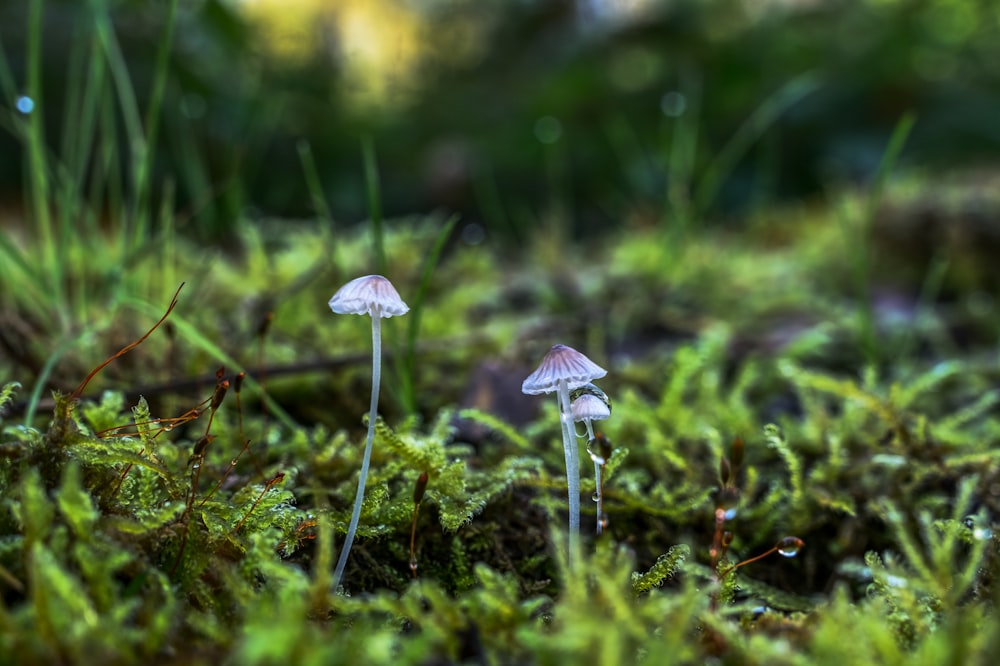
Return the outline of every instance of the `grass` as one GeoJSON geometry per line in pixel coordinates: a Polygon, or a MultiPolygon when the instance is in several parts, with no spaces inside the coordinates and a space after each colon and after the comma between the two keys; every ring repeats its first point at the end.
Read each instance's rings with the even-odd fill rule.
{"type": "MultiPolygon", "coordinates": [[[[106,131],[114,114],[147,142],[158,119],[135,108],[111,31],[98,28],[78,45],[87,75],[71,105],[98,136],[70,135],[57,157],[33,116],[14,113],[15,86],[3,65],[4,124],[27,148],[32,222],[55,212],[60,218],[3,243],[1,316],[34,323],[24,356],[0,359],[0,651],[21,663],[427,663],[633,663],[670,654],[677,663],[983,663],[1000,645],[995,619],[997,572],[998,317],[968,285],[989,285],[992,266],[960,244],[939,246],[933,266],[900,273],[884,234],[886,207],[907,208],[913,188],[888,179],[911,121],[898,125],[873,190],[830,192],[826,207],[764,210],[738,232],[691,224],[673,249],[656,228],[562,246],[534,234],[514,254],[454,239],[459,220],[434,215],[382,220],[373,140],[362,151],[373,224],[351,230],[335,226],[307,143],[298,148],[318,221],[241,221],[236,252],[200,247],[178,231],[166,185],[150,178],[147,153],[131,154],[106,131]],[[565,488],[555,405],[521,401],[519,386],[539,356],[555,342],[585,350],[610,370],[602,385],[616,405],[604,427],[614,449],[603,471],[609,526],[601,537],[584,534],[582,563],[570,578],[563,557],[565,488]],[[413,312],[408,322],[392,320],[396,372],[377,426],[371,475],[344,596],[329,588],[333,554],[346,528],[360,458],[369,342],[363,329],[330,314],[325,304],[337,284],[385,265],[413,312]],[[187,283],[175,308],[141,345],[105,367],[77,397],[66,395],[106,359],[151,329],[182,279],[187,283]],[[806,543],[794,558],[768,557],[734,569],[792,535],[806,543]],[[844,243],[840,210],[862,210],[860,239],[844,243]],[[870,349],[884,340],[902,342],[875,364],[870,349]],[[95,222],[108,202],[114,223],[104,229],[95,222]],[[108,169],[86,184],[83,164],[108,169]],[[260,333],[260,313],[273,313],[271,328],[260,333]],[[422,473],[428,477],[425,495],[413,500],[422,473]],[[84,222],[69,235],[64,219],[84,222]],[[890,289],[895,302],[872,297],[890,289]]],[[[770,120],[809,89],[795,81],[762,105],[693,189],[704,192],[770,120]]],[[[695,134],[681,135],[674,160],[689,160],[695,134]]]]}

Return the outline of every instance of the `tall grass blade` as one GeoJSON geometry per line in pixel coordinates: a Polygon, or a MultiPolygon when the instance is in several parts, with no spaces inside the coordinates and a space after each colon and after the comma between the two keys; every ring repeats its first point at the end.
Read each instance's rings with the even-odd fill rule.
{"type": "Polygon", "coordinates": [[[383,275],[387,272],[387,261],[385,253],[383,221],[382,216],[379,174],[373,139],[369,136],[364,136],[362,140],[362,154],[365,177],[368,208],[373,239],[373,249],[375,257],[376,273],[383,275]]]}
{"type": "MultiPolygon", "coordinates": [[[[914,306],[911,325],[902,332],[895,347],[895,355],[896,363],[902,364],[912,352],[920,326],[922,315],[932,308],[941,292],[950,264],[949,258],[945,256],[943,252],[939,252],[932,260],[922,283],[917,301],[914,306]]],[[[957,350],[950,349],[941,356],[957,355],[957,350]]]]}
{"type": "Polygon", "coordinates": [[[169,69],[169,59],[177,17],[178,0],[169,0],[166,21],[163,34],[159,42],[151,94],[145,122],[146,136],[142,157],[137,166],[134,214],[137,218],[138,232],[133,247],[139,244],[151,234],[150,224],[152,217],[148,208],[150,203],[152,187],[150,183],[159,128],[160,113],[162,109],[169,69]]]}
{"type": "Polygon", "coordinates": [[[423,264],[418,288],[411,302],[401,378],[403,404],[408,413],[413,414],[417,410],[416,387],[416,350],[423,310],[430,282],[443,250],[460,217],[455,213],[443,225],[437,235],[434,243],[423,264]]]}
{"type": "Polygon", "coordinates": [[[145,138],[137,100],[128,70],[127,63],[108,15],[105,0],[91,0],[95,30],[115,86],[116,97],[121,113],[129,148],[128,154],[131,159],[131,164],[139,164],[146,149],[145,138]]]}
{"type": "Polygon", "coordinates": [[[871,272],[872,258],[872,234],[875,218],[881,203],[888,177],[895,167],[903,147],[916,121],[916,116],[911,112],[907,112],[897,123],[886,147],[874,176],[867,196],[865,208],[859,221],[853,243],[852,253],[855,258],[854,268],[859,308],[858,312],[862,347],[867,362],[872,366],[879,361],[879,351],[875,326],[875,312],[872,297],[871,272]]]}
{"type": "Polygon", "coordinates": [[[300,140],[297,145],[297,149],[302,166],[306,184],[314,209],[324,223],[321,229],[323,236],[324,244],[332,249],[335,226],[332,214],[323,194],[309,142],[305,140],[300,140]]]}
{"type": "Polygon", "coordinates": [[[45,362],[36,379],[28,400],[23,424],[30,427],[34,421],[43,392],[58,362],[70,351],[85,341],[96,331],[105,328],[106,323],[100,323],[89,326],[81,332],[64,335],[50,350],[45,362]]]}
{"type": "Polygon", "coordinates": [[[39,233],[39,263],[44,267],[45,281],[50,298],[57,304],[56,314],[63,331],[68,330],[70,325],[68,314],[63,307],[63,267],[58,260],[58,255],[50,208],[50,178],[46,156],[42,88],[42,66],[43,0],[30,0],[28,13],[27,36],[27,96],[33,101],[33,109],[28,115],[27,127],[28,163],[28,173],[30,200],[35,226],[39,233]]]}
{"type": "Polygon", "coordinates": [[[763,102],[740,127],[709,164],[700,180],[694,196],[694,204],[695,214],[702,214],[710,206],[724,181],[732,172],[736,165],[759,139],[764,132],[773,125],[783,113],[819,88],[820,82],[815,73],[809,72],[791,80],[763,102]]]}
{"type": "MultiPolygon", "coordinates": [[[[697,153],[701,106],[702,86],[701,76],[688,65],[680,69],[680,92],[686,105],[674,123],[667,155],[667,165],[668,169],[666,194],[667,210],[673,220],[667,227],[683,236],[691,225],[697,212],[692,209],[691,195],[694,169],[697,153]]],[[[674,247],[675,243],[670,243],[668,247],[674,247]]]]}

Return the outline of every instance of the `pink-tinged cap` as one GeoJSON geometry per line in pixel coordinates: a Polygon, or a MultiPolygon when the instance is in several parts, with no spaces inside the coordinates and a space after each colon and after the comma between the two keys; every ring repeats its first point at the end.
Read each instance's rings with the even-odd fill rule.
{"type": "Polygon", "coordinates": [[[609,418],[611,414],[611,410],[608,404],[595,395],[589,393],[585,393],[571,401],[571,413],[574,421],[597,420],[604,420],[609,418]]]}
{"type": "Polygon", "coordinates": [[[386,318],[402,315],[408,312],[409,308],[388,279],[380,275],[368,275],[351,280],[339,289],[329,301],[329,305],[332,311],[339,314],[355,314],[386,318]]]}
{"type": "Polygon", "coordinates": [[[550,393],[558,389],[560,382],[565,379],[567,389],[574,389],[606,375],[606,371],[581,353],[565,345],[555,345],[548,352],[537,369],[525,379],[522,385],[522,392],[528,394],[550,393]]]}

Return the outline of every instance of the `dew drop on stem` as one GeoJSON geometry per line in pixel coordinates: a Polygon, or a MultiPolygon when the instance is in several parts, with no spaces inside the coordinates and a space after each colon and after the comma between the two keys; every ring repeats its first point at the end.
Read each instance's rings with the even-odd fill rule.
{"type": "Polygon", "coordinates": [[[799,538],[789,536],[791,537],[785,537],[778,542],[775,547],[776,551],[782,556],[791,558],[796,556],[804,545],[804,542],[799,538]]]}

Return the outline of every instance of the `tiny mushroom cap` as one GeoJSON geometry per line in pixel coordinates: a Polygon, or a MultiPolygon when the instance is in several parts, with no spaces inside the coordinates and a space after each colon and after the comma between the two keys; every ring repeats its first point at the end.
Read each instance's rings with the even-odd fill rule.
{"type": "Polygon", "coordinates": [[[550,393],[558,390],[561,381],[566,381],[566,389],[574,389],[605,376],[607,372],[584,355],[568,346],[557,344],[551,348],[535,371],[525,379],[522,385],[522,392],[526,394],[550,393]]]}
{"type": "Polygon", "coordinates": [[[335,314],[355,314],[386,318],[405,314],[410,310],[389,280],[381,275],[368,275],[351,280],[339,289],[329,301],[329,306],[335,314]]]}
{"type": "Polygon", "coordinates": [[[574,421],[597,420],[604,420],[609,418],[611,414],[610,405],[599,397],[593,393],[585,392],[574,399],[571,403],[571,413],[574,421]]]}

